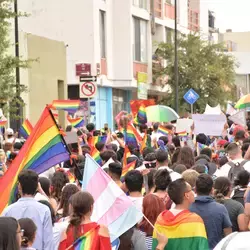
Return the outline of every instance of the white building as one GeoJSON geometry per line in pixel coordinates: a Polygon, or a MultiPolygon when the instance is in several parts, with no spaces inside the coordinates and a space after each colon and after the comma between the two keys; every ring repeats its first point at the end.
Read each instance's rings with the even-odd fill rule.
{"type": "MultiPolygon", "coordinates": [[[[91,75],[98,75],[98,92],[94,102],[95,108],[91,111],[96,114],[96,122],[97,128],[102,127],[104,123],[108,123],[113,128],[113,117],[121,110],[129,110],[129,101],[137,98],[137,72],[145,72],[148,76],[148,98],[157,98],[165,94],[168,86],[152,84],[152,56],[155,49],[154,42],[171,41],[173,37],[174,21],[174,0],[58,0],[18,0],[20,10],[29,13],[29,17],[20,18],[20,30],[37,35],[64,42],[67,46],[67,71],[68,97],[72,99],[79,99],[79,66],[76,71],[76,64],[91,64],[91,75]]],[[[208,9],[204,1],[196,0],[178,0],[178,30],[184,33],[201,30],[202,34],[209,38],[208,9]]]]}

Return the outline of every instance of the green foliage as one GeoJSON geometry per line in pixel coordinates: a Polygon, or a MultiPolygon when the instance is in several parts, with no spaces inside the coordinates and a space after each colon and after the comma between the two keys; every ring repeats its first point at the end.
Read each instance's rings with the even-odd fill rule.
{"type": "MultiPolygon", "coordinates": [[[[13,11],[13,1],[9,0],[0,0],[0,101],[1,107],[5,108],[5,112],[10,112],[11,117],[14,117],[17,110],[17,104],[23,103],[17,98],[16,89],[16,85],[17,87],[15,72],[16,68],[27,68],[30,61],[23,60],[20,56],[20,58],[15,57],[14,53],[15,49],[14,41],[11,43],[10,37],[14,37],[14,29],[11,29],[11,24],[14,24],[14,19],[16,15],[13,11]],[[10,34],[13,32],[13,35],[10,34]]],[[[20,85],[20,94],[27,89],[22,85],[20,85]]]]}
{"type": "MultiPolygon", "coordinates": [[[[223,52],[223,44],[214,44],[201,40],[199,36],[195,34],[184,35],[180,33],[178,40],[178,61],[179,77],[178,81],[179,85],[179,106],[180,112],[190,111],[190,105],[186,103],[182,96],[192,87],[200,96],[200,98],[194,105],[194,110],[200,112],[204,112],[206,104],[213,106],[220,104],[225,105],[226,101],[230,100],[234,101],[236,88],[234,82],[236,64],[234,57],[223,52]]],[[[174,68],[174,44],[168,43],[159,43],[156,55],[158,59],[166,60],[166,67],[153,67],[153,73],[155,79],[162,76],[167,75],[169,76],[168,84],[169,84],[171,91],[163,101],[164,104],[174,108],[175,89],[174,68]]]]}

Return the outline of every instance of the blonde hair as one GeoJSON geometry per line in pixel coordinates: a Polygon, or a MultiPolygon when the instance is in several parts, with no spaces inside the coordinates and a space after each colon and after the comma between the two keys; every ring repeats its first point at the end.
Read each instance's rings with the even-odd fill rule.
{"type": "Polygon", "coordinates": [[[182,175],[183,179],[188,183],[189,183],[192,188],[195,187],[196,181],[199,175],[200,174],[196,171],[192,169],[188,169],[186,170],[182,173],[182,175]]]}

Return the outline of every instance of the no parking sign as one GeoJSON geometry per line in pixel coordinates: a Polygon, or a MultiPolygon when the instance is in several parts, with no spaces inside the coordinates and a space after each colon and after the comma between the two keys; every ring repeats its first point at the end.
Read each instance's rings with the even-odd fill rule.
{"type": "Polygon", "coordinates": [[[97,86],[96,82],[82,82],[84,83],[80,83],[80,98],[92,98],[96,96],[97,90],[97,86]]]}

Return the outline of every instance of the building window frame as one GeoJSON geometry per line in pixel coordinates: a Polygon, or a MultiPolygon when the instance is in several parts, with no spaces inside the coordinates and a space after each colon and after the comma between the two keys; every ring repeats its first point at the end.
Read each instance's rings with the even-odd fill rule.
{"type": "Polygon", "coordinates": [[[100,50],[101,58],[106,58],[106,12],[101,10],[100,11],[100,48],[101,46],[100,50]]]}

